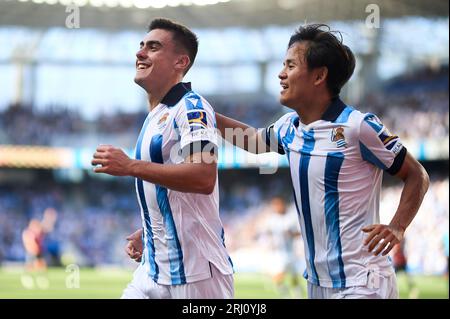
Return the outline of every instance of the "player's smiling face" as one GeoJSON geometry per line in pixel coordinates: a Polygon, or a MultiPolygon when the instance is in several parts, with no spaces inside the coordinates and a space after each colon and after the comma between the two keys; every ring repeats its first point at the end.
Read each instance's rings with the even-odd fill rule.
{"type": "Polygon", "coordinates": [[[160,85],[166,82],[173,77],[175,70],[174,66],[177,56],[175,49],[175,45],[172,38],[172,33],[169,31],[161,29],[154,29],[148,33],[141,42],[139,51],[136,54],[136,69],[135,82],[143,88],[149,93],[156,89],[160,85]]]}
{"type": "Polygon", "coordinates": [[[308,98],[314,86],[313,73],[308,70],[305,54],[308,46],[306,42],[295,42],[288,50],[283,64],[283,68],[279,75],[281,88],[280,95],[280,103],[288,107],[294,108],[304,103],[308,98]]]}

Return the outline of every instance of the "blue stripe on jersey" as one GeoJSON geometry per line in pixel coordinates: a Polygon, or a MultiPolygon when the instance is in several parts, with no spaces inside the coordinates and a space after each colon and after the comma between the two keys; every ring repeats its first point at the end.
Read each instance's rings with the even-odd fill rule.
{"type": "MultiPolygon", "coordinates": [[[[301,228],[300,219],[300,211],[299,207],[295,190],[294,183],[293,185],[294,181],[292,179],[292,174],[291,172],[292,187],[292,191],[293,191],[295,207],[296,207],[298,220],[300,228],[301,228]]],[[[304,278],[307,279],[308,279],[308,276],[307,269],[305,269],[303,275],[304,278]]],[[[290,165],[290,160],[289,163],[290,165]]]]}
{"type": "Polygon", "coordinates": [[[188,111],[193,110],[199,109],[203,109],[203,106],[201,98],[199,95],[191,91],[192,92],[187,93],[183,98],[185,102],[186,108],[188,111]]]}
{"type": "Polygon", "coordinates": [[[383,125],[375,115],[373,114],[368,113],[364,118],[364,121],[367,123],[378,133],[383,129],[383,125]]]}
{"type": "Polygon", "coordinates": [[[304,143],[302,148],[300,151],[300,165],[299,169],[300,185],[301,201],[302,211],[304,219],[307,243],[309,254],[309,258],[308,262],[312,272],[312,280],[315,285],[320,285],[319,279],[314,262],[315,256],[315,252],[314,235],[311,216],[308,179],[308,170],[311,156],[311,152],[314,148],[315,142],[313,128],[309,131],[303,131],[303,135],[304,143]]]}
{"type": "MultiPolygon", "coordinates": [[[[140,179],[136,178],[136,185],[138,190],[139,200],[142,207],[143,211],[145,226],[145,230],[147,237],[147,241],[148,242],[144,243],[147,249],[148,254],[148,258],[150,266],[150,275],[154,281],[158,281],[159,272],[159,268],[156,262],[155,257],[155,249],[153,239],[153,235],[152,231],[151,222],[144,192],[143,181],[140,179]]],[[[143,137],[145,133],[146,129],[148,125],[148,118],[147,118],[140,133],[137,144],[136,149],[135,157],[137,160],[141,160],[141,149],[143,137]]]]}
{"type": "Polygon", "coordinates": [[[298,115],[297,117],[292,117],[290,122],[286,130],[284,137],[280,139],[280,134],[279,137],[279,142],[278,140],[279,145],[283,146],[289,161],[289,155],[290,149],[289,151],[289,146],[293,141],[296,133],[294,124],[293,124],[296,119],[298,119],[298,115]]]}
{"type": "MultiPolygon", "coordinates": [[[[171,279],[173,285],[180,284],[185,284],[186,280],[181,247],[177,234],[172,212],[167,194],[167,189],[159,185],[155,184],[158,206],[163,217],[166,228],[166,235],[168,246],[168,252],[169,258],[171,279]]],[[[162,134],[153,136],[150,146],[150,154],[152,162],[156,163],[163,164],[162,149],[162,134]]]]}
{"type": "Polygon", "coordinates": [[[339,201],[338,182],[339,174],[344,158],[344,154],[340,152],[329,152],[327,156],[325,167],[324,184],[325,182],[325,216],[327,231],[327,237],[328,241],[327,245],[328,255],[327,260],[329,269],[329,273],[333,283],[333,288],[344,288],[346,281],[342,256],[342,248],[340,235],[339,212],[339,201]]]}
{"type": "Polygon", "coordinates": [[[362,158],[367,161],[384,170],[388,169],[387,168],[369,149],[363,143],[359,142],[362,158]]]}
{"type": "MultiPolygon", "coordinates": [[[[221,236],[222,242],[224,247],[226,248],[225,242],[224,229],[222,226],[221,232],[221,236]]],[[[230,264],[233,269],[233,273],[234,271],[234,266],[232,261],[230,257],[231,256],[228,256],[228,260],[230,264]]]]}
{"type": "Polygon", "coordinates": [[[348,122],[348,119],[350,115],[354,110],[352,107],[348,106],[341,112],[341,113],[338,117],[334,122],[335,123],[344,123],[348,122]]]}

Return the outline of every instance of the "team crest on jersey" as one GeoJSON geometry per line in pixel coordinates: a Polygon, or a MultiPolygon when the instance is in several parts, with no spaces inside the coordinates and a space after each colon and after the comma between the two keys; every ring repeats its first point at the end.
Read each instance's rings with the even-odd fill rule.
{"type": "Polygon", "coordinates": [[[331,138],[332,142],[336,142],[337,147],[346,147],[347,145],[344,134],[344,128],[342,127],[337,127],[332,130],[332,133],[331,138]]]}
{"type": "Polygon", "coordinates": [[[187,113],[188,119],[189,124],[191,128],[191,131],[198,129],[205,128],[206,130],[207,126],[207,116],[205,111],[197,110],[193,111],[190,111],[187,113]]]}
{"type": "Polygon", "coordinates": [[[163,127],[164,127],[164,126],[169,115],[169,113],[165,113],[159,120],[157,124],[160,129],[163,127]]]}

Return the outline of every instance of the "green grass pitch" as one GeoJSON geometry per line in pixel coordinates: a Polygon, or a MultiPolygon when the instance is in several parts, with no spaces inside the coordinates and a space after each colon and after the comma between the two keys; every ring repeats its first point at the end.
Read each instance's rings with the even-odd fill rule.
{"type": "MultiPolygon", "coordinates": [[[[66,299],[79,298],[88,299],[119,298],[123,290],[132,277],[132,272],[127,270],[113,269],[81,269],[79,279],[80,288],[66,288],[66,282],[70,275],[64,268],[49,269],[45,280],[25,276],[22,268],[0,268],[0,299],[40,298],[61,298],[66,299]]],[[[235,273],[235,295],[236,299],[245,298],[258,299],[285,298],[286,296],[280,294],[272,283],[270,277],[260,274],[235,273]]],[[[448,280],[442,276],[414,276],[413,280],[418,290],[417,298],[448,298],[448,280]]],[[[401,298],[408,298],[406,279],[401,273],[398,278],[401,298]]],[[[303,294],[304,298],[306,283],[302,278],[303,294]]]]}

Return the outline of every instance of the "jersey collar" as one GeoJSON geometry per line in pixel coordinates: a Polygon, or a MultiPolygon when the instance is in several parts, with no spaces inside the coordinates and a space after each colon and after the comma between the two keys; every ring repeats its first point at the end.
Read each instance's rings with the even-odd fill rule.
{"type": "Polygon", "coordinates": [[[322,120],[334,122],[339,116],[345,108],[346,106],[344,102],[338,96],[334,98],[333,98],[330,105],[328,107],[322,116],[322,120]]]}
{"type": "Polygon", "coordinates": [[[186,93],[192,90],[191,87],[191,83],[189,82],[181,82],[172,87],[162,100],[161,103],[167,105],[168,107],[172,107],[176,105],[186,93]]]}

